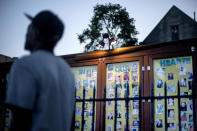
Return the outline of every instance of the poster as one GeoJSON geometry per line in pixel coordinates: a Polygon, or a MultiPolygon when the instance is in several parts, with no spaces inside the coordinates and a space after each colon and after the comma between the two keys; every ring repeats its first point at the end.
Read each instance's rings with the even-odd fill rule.
{"type": "MultiPolygon", "coordinates": [[[[178,95],[178,83],[179,85],[180,91],[180,95],[191,95],[192,93],[193,68],[192,67],[192,57],[190,56],[185,56],[183,57],[179,57],[163,59],[157,59],[153,61],[154,81],[154,95],[157,96],[163,96],[165,92],[163,91],[166,89],[167,96],[174,96],[178,95]]],[[[159,130],[157,131],[165,130],[165,125],[169,131],[170,130],[175,131],[179,130],[178,102],[178,98],[169,98],[165,101],[167,101],[167,110],[165,111],[165,103],[164,99],[159,99],[155,100],[155,112],[154,117],[155,122],[154,126],[156,131],[159,130]],[[166,125],[165,124],[165,113],[167,117],[167,121],[166,125]]],[[[182,130],[188,130],[194,128],[193,125],[193,108],[192,99],[188,98],[181,98],[180,101],[180,112],[181,126],[182,130]]]]}
{"type": "MultiPolygon", "coordinates": [[[[72,70],[75,76],[75,81],[76,95],[76,99],[83,99],[83,91],[85,88],[85,94],[84,92],[85,98],[86,99],[92,99],[93,97],[93,92],[95,88],[95,97],[96,99],[97,89],[97,66],[85,66],[83,67],[73,67],[72,70]]],[[[76,103],[75,114],[75,131],[81,131],[82,125],[82,113],[84,116],[84,124],[83,126],[84,130],[91,130],[92,128],[93,109],[93,102],[85,102],[84,105],[84,113],[82,110],[82,102],[78,102],[76,103]]],[[[96,111],[96,102],[95,104],[95,113],[96,111]]],[[[96,118],[95,116],[94,125],[95,125],[96,118]]]]}
{"type": "MultiPolygon", "coordinates": [[[[135,62],[115,63],[111,64],[107,64],[106,75],[106,97],[109,98],[115,98],[115,92],[117,88],[117,98],[139,97],[139,82],[140,78],[139,71],[139,63],[140,62],[136,61],[135,62]]],[[[132,130],[136,130],[137,131],[139,128],[139,100],[132,100],[128,102],[130,103],[125,103],[125,101],[117,101],[117,116],[116,130],[120,130],[121,131],[126,129],[126,121],[128,118],[129,122],[128,126],[130,131],[132,130]],[[126,109],[128,105],[129,112],[127,114],[126,109]]],[[[106,125],[105,130],[107,130],[113,131],[114,129],[115,111],[114,106],[115,108],[115,102],[113,101],[107,101],[106,104],[106,125]]]]}

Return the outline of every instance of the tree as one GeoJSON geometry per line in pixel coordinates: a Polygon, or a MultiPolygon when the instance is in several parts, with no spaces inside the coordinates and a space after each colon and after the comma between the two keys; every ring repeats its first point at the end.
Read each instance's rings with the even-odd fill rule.
{"type": "Polygon", "coordinates": [[[107,3],[109,4],[101,5],[97,4],[94,8],[94,14],[88,26],[88,28],[84,29],[82,34],[78,34],[78,37],[80,44],[85,43],[85,50],[83,51],[87,52],[101,49],[101,48],[98,43],[102,40],[102,35],[107,33],[108,34],[110,38],[114,38],[116,40],[116,44],[113,48],[132,46],[136,45],[137,40],[136,36],[138,33],[135,28],[134,24],[135,20],[134,19],[129,17],[129,13],[126,10],[126,8],[122,8],[119,4],[115,4],[107,3]]]}

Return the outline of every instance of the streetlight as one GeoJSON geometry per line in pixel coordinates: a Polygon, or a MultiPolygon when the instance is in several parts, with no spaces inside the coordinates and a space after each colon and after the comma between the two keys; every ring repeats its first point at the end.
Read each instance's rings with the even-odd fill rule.
{"type": "Polygon", "coordinates": [[[110,46],[116,44],[116,40],[114,38],[110,38],[108,34],[109,33],[105,33],[101,36],[103,36],[103,39],[98,43],[103,47],[104,47],[106,43],[103,41],[107,39],[108,41],[109,46],[108,50],[110,50],[110,46]]]}

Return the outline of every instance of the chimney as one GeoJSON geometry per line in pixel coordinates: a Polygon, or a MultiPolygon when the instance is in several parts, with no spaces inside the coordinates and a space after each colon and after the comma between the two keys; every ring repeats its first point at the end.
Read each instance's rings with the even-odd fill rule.
{"type": "Polygon", "coordinates": [[[194,13],[194,21],[196,21],[195,16],[195,10],[194,13]]]}

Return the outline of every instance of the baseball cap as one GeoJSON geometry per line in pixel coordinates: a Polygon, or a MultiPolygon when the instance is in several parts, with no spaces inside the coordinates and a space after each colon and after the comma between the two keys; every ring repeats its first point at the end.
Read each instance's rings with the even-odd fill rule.
{"type": "Polygon", "coordinates": [[[37,27],[40,32],[42,36],[46,37],[46,38],[58,41],[61,37],[63,33],[64,27],[63,22],[58,18],[59,17],[50,11],[46,10],[44,11],[42,11],[38,13],[35,17],[30,16],[30,15],[25,13],[25,16],[32,21],[33,25],[37,27]]]}

